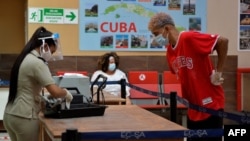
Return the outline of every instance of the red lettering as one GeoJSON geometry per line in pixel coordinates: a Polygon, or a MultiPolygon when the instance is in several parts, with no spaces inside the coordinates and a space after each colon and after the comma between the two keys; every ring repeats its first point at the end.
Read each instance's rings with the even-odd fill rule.
{"type": "Polygon", "coordinates": [[[104,32],[124,32],[122,33],[127,32],[137,32],[136,26],[135,23],[129,23],[129,24],[125,22],[119,22],[121,23],[117,22],[114,23],[110,22],[103,22],[100,26],[101,31],[104,32]]]}
{"type": "Polygon", "coordinates": [[[129,31],[127,32],[133,32],[131,31],[136,32],[137,32],[136,28],[135,23],[131,23],[129,27],[129,31]]]}
{"type": "Polygon", "coordinates": [[[151,0],[139,0],[139,2],[151,2],[151,0]]]}
{"type": "Polygon", "coordinates": [[[120,32],[126,32],[127,30],[127,24],[125,22],[121,22],[120,25],[120,32]]]}
{"type": "Polygon", "coordinates": [[[103,22],[100,27],[101,31],[104,32],[108,32],[108,30],[105,30],[104,26],[108,24],[108,22],[103,22]]]}
{"type": "Polygon", "coordinates": [[[112,27],[113,27],[111,22],[110,24],[110,31],[113,32],[117,32],[118,28],[118,23],[116,21],[115,26],[114,30],[112,27]]]}

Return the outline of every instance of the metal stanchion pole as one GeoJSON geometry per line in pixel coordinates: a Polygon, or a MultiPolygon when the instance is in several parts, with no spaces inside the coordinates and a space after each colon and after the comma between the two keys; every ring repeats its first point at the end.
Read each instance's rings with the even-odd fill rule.
{"type": "Polygon", "coordinates": [[[171,121],[176,122],[177,122],[177,98],[176,100],[177,93],[175,92],[170,92],[170,117],[171,121]]]}
{"type": "MultiPolygon", "coordinates": [[[[127,99],[126,98],[126,80],[125,79],[121,79],[120,84],[121,82],[121,98],[127,99]]],[[[122,102],[122,105],[125,105],[126,103],[127,102],[122,102]]]]}
{"type": "Polygon", "coordinates": [[[62,141],[81,141],[80,134],[79,134],[77,129],[67,129],[65,133],[62,134],[62,141]]]}

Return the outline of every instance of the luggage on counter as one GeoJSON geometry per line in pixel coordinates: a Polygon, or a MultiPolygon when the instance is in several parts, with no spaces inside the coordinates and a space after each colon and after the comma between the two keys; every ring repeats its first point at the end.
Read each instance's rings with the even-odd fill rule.
{"type": "Polygon", "coordinates": [[[76,89],[78,88],[66,88],[69,90],[76,90],[76,93],[72,93],[73,97],[73,99],[70,105],[70,109],[68,109],[66,108],[65,99],[60,99],[62,98],[57,99],[53,98],[52,99],[47,96],[49,95],[43,95],[43,102],[42,106],[43,106],[42,110],[44,114],[45,117],[50,118],[73,118],[80,117],[99,116],[103,116],[105,111],[105,109],[109,106],[103,105],[95,104],[90,101],[84,102],[84,95],[79,93],[80,92],[76,89]]]}

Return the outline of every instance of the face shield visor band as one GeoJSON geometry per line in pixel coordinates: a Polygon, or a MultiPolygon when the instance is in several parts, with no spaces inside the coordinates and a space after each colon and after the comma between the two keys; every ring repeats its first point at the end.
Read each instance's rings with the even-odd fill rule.
{"type": "Polygon", "coordinates": [[[51,36],[38,38],[40,40],[49,39],[53,39],[54,40],[59,39],[60,35],[59,37],[59,33],[53,33],[51,36]]]}
{"type": "Polygon", "coordinates": [[[60,42],[60,37],[59,33],[55,33],[50,36],[46,37],[38,38],[38,40],[43,40],[43,41],[47,39],[53,39],[55,44],[56,49],[54,53],[52,55],[50,59],[50,60],[47,61],[52,61],[63,60],[63,56],[61,47],[60,42]]]}

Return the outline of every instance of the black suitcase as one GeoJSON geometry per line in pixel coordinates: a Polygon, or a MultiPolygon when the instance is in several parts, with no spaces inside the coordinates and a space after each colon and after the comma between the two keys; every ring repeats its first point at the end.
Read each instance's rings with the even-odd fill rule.
{"type": "MultiPolygon", "coordinates": [[[[44,114],[45,117],[50,118],[73,118],[80,117],[99,116],[103,116],[106,108],[108,107],[105,105],[103,105],[95,104],[89,101],[88,103],[84,102],[86,103],[83,102],[84,96],[83,94],[79,94],[79,92],[80,91],[76,90],[76,93],[72,93],[73,99],[70,105],[70,109],[66,109],[65,106],[65,101],[62,102],[58,104],[59,103],[52,103],[44,98],[42,106],[43,106],[42,110],[44,114]]],[[[69,90],[73,90],[76,88],[66,88],[69,90]]]]}

